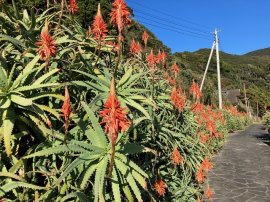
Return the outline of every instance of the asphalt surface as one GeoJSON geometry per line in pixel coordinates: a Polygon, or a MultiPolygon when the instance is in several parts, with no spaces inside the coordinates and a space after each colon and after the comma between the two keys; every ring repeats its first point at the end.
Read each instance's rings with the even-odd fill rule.
{"type": "Polygon", "coordinates": [[[230,135],[221,152],[214,157],[213,162],[214,167],[212,171],[209,171],[208,182],[214,193],[212,202],[270,202],[270,135],[264,129],[262,125],[254,124],[243,131],[230,135]]]}

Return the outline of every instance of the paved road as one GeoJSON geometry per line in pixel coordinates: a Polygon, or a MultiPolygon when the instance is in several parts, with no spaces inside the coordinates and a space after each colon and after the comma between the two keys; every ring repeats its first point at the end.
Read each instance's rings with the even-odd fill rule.
{"type": "Polygon", "coordinates": [[[214,191],[213,202],[270,202],[270,136],[263,128],[263,126],[255,124],[249,127],[245,130],[229,136],[228,140],[223,149],[213,160],[214,168],[209,174],[209,183],[213,190],[214,191]]]}

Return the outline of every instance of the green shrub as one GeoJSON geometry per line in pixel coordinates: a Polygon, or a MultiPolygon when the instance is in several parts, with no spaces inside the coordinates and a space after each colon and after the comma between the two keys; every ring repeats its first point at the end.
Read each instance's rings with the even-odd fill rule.
{"type": "Polygon", "coordinates": [[[270,112],[268,111],[263,115],[262,119],[263,123],[266,127],[268,130],[269,132],[270,128],[270,112]]]}

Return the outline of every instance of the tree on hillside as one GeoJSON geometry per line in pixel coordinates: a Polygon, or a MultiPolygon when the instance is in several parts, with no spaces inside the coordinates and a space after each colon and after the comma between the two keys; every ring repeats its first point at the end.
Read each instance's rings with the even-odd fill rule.
{"type": "MultiPolygon", "coordinates": [[[[77,0],[78,5],[79,7],[79,11],[77,15],[76,14],[76,18],[83,26],[85,28],[92,24],[93,19],[96,13],[98,4],[99,2],[101,5],[102,13],[105,21],[109,23],[109,13],[111,9],[111,1],[105,0],[77,0]]],[[[18,7],[20,8],[24,8],[29,10],[34,7],[37,11],[42,11],[46,9],[47,7],[47,0],[19,0],[19,2],[16,1],[18,7]]],[[[62,0],[49,0],[50,5],[54,5],[59,6],[61,1],[62,0]]],[[[10,5],[12,4],[12,0],[7,0],[6,3],[10,5]]],[[[69,4],[69,0],[63,0],[68,4],[69,4]]]]}

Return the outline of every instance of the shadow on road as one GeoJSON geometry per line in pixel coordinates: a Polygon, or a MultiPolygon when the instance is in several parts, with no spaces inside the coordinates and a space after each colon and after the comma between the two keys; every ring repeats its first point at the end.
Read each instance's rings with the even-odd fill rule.
{"type": "Polygon", "coordinates": [[[263,142],[269,146],[270,146],[270,134],[268,133],[264,133],[266,134],[255,135],[256,138],[263,141],[263,142]]]}

